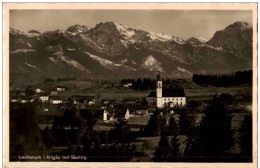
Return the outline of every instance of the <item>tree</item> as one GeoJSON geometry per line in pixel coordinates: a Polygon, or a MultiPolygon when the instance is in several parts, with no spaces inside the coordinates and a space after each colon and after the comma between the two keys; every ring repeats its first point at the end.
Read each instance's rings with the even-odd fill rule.
{"type": "Polygon", "coordinates": [[[155,150],[154,155],[154,159],[152,160],[159,162],[167,161],[169,156],[170,151],[170,147],[168,139],[165,133],[161,133],[159,143],[156,149],[155,150]]]}
{"type": "Polygon", "coordinates": [[[171,115],[169,121],[168,127],[168,131],[169,135],[176,136],[179,134],[179,126],[176,120],[173,115],[171,115]]]}
{"type": "Polygon", "coordinates": [[[131,134],[129,126],[127,125],[127,121],[120,119],[118,119],[114,126],[109,132],[109,138],[110,142],[115,143],[125,143],[132,142],[133,140],[132,134],[131,134]]]}
{"type": "Polygon", "coordinates": [[[68,138],[66,136],[65,140],[67,144],[67,149],[66,153],[67,155],[71,155],[74,154],[76,149],[75,148],[68,138]]]}
{"type": "Polygon", "coordinates": [[[162,111],[158,116],[158,122],[159,130],[159,134],[166,133],[167,132],[167,128],[166,124],[167,120],[166,122],[166,118],[163,113],[162,111]]]}
{"type": "Polygon", "coordinates": [[[83,121],[81,117],[76,114],[76,109],[74,108],[69,108],[65,109],[65,110],[63,114],[63,122],[65,127],[68,126],[72,128],[72,129],[77,128],[81,129],[83,125],[83,121]]]}
{"type": "Polygon", "coordinates": [[[95,124],[96,120],[94,114],[95,113],[88,109],[81,109],[80,112],[80,116],[85,120],[85,124],[87,127],[87,129],[91,131],[92,129],[93,131],[93,127],[95,124]]]}
{"type": "Polygon", "coordinates": [[[193,160],[193,158],[194,156],[198,156],[199,150],[200,150],[198,142],[198,134],[197,132],[198,130],[196,126],[195,129],[197,131],[193,131],[196,132],[191,135],[187,137],[186,142],[186,146],[183,153],[182,161],[195,161],[197,160],[198,162],[198,158],[194,158],[196,160],[193,160]]]}
{"type": "Polygon", "coordinates": [[[46,126],[42,132],[42,135],[43,141],[45,145],[48,149],[52,147],[54,143],[54,138],[51,131],[50,130],[48,126],[46,126]]]}
{"type": "Polygon", "coordinates": [[[127,121],[120,119],[118,119],[113,128],[109,131],[107,141],[108,139],[106,146],[107,144],[108,150],[104,151],[103,155],[101,156],[108,156],[112,155],[114,158],[115,159],[121,161],[129,161],[133,156],[135,149],[134,139],[129,126],[127,125],[127,121]]]}
{"type": "Polygon", "coordinates": [[[92,143],[91,136],[89,132],[86,132],[83,137],[82,140],[83,148],[82,153],[86,156],[88,156],[92,154],[92,143]]]}
{"type": "Polygon", "coordinates": [[[63,128],[64,126],[63,117],[61,116],[55,116],[53,122],[52,129],[54,129],[63,128]]]}
{"type": "Polygon", "coordinates": [[[231,123],[232,117],[230,112],[223,102],[220,99],[218,95],[215,95],[210,101],[205,109],[204,114],[204,116],[200,126],[199,135],[198,139],[201,150],[200,149],[202,155],[207,156],[222,156],[226,154],[233,144],[233,131],[231,128],[231,123]]]}
{"type": "Polygon", "coordinates": [[[30,86],[26,88],[25,91],[25,95],[28,96],[33,96],[34,92],[32,88],[30,86]]]}
{"type": "Polygon", "coordinates": [[[170,144],[171,142],[170,155],[170,161],[177,161],[179,160],[180,152],[180,143],[179,145],[178,140],[176,136],[172,136],[174,137],[172,138],[170,144]]]}
{"type": "Polygon", "coordinates": [[[191,118],[188,114],[185,108],[182,108],[179,115],[179,120],[180,134],[189,134],[192,128],[192,122],[191,118]]]}
{"type": "Polygon", "coordinates": [[[19,155],[38,155],[45,154],[47,153],[45,144],[44,144],[39,126],[38,125],[35,113],[35,104],[31,103],[21,104],[12,104],[11,102],[10,107],[10,160],[13,161],[17,161],[19,155]]]}
{"type": "Polygon", "coordinates": [[[158,123],[158,119],[157,119],[159,112],[157,111],[156,110],[150,118],[146,127],[145,128],[145,134],[148,136],[157,136],[159,135],[159,131],[158,127],[159,129],[158,123]]]}
{"type": "Polygon", "coordinates": [[[252,115],[246,115],[242,123],[241,124],[241,129],[240,127],[239,132],[241,135],[240,140],[239,142],[241,150],[241,155],[245,156],[249,156],[252,160],[252,115]]]}

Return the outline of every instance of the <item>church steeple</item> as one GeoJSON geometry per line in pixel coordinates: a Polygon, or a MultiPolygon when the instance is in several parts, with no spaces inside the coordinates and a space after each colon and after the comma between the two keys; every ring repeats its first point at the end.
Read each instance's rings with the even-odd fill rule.
{"type": "Polygon", "coordinates": [[[161,75],[159,74],[157,75],[156,88],[156,97],[162,97],[162,82],[161,75]]]}
{"type": "Polygon", "coordinates": [[[156,106],[159,108],[161,108],[163,104],[162,103],[162,95],[163,97],[162,92],[162,82],[161,75],[159,74],[157,75],[156,86],[156,106]]]}
{"type": "Polygon", "coordinates": [[[159,73],[157,76],[157,81],[161,81],[162,79],[161,80],[161,75],[159,73]]]}

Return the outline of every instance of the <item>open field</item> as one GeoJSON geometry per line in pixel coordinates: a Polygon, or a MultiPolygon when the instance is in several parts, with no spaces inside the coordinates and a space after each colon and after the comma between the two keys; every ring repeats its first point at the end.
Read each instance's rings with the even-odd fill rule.
{"type": "MultiPolygon", "coordinates": [[[[140,98],[148,96],[149,94],[152,90],[142,91],[137,91],[130,88],[114,88],[108,89],[98,88],[98,89],[78,90],[71,90],[61,93],[62,96],[68,97],[71,95],[84,95],[99,96],[105,99],[110,99],[129,98],[140,98]]],[[[202,88],[186,89],[185,90],[185,94],[188,100],[189,99],[199,99],[203,97],[211,97],[217,93],[217,94],[228,93],[232,95],[233,95],[246,92],[251,92],[251,88],[249,87],[232,87],[228,88],[216,87],[200,87],[202,88]]]]}

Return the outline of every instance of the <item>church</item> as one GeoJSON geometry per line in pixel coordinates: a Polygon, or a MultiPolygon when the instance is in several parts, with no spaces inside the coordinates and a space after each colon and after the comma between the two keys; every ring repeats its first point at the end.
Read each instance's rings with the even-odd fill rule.
{"type": "Polygon", "coordinates": [[[181,107],[185,106],[186,102],[186,99],[184,89],[165,89],[161,86],[163,85],[162,80],[160,75],[161,74],[157,75],[156,86],[156,91],[152,91],[148,96],[147,98],[148,104],[151,107],[163,108],[168,107],[181,107]]]}

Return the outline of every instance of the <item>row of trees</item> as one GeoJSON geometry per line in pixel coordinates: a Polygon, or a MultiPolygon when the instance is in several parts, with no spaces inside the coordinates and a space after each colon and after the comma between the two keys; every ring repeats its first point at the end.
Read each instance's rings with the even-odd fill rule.
{"type": "Polygon", "coordinates": [[[206,86],[226,87],[228,87],[240,85],[248,85],[252,86],[252,70],[247,70],[243,71],[239,71],[234,73],[229,74],[215,75],[208,75],[198,74],[194,74],[192,78],[193,82],[199,85],[206,86]]]}
{"type": "MultiPolygon", "coordinates": [[[[133,89],[138,90],[152,90],[156,89],[156,80],[154,79],[152,79],[148,77],[146,78],[130,79],[123,79],[121,80],[121,84],[132,83],[132,85],[133,89]]],[[[168,86],[177,87],[181,87],[178,85],[180,85],[177,81],[177,79],[162,78],[163,84],[165,86],[170,87],[168,86]]]]}
{"type": "Polygon", "coordinates": [[[170,135],[176,136],[180,134],[182,135],[185,134],[189,134],[189,133],[195,125],[194,123],[195,121],[193,117],[194,116],[188,115],[188,114],[184,108],[180,110],[178,120],[177,122],[176,116],[171,114],[169,115],[168,116],[169,111],[163,112],[165,113],[157,111],[153,113],[153,114],[148,122],[148,124],[145,128],[143,134],[145,134],[147,136],[160,136],[161,133],[165,133],[164,134],[169,136],[170,135]]]}
{"type": "Polygon", "coordinates": [[[44,83],[51,82],[55,82],[55,81],[59,82],[66,81],[74,81],[78,78],[72,77],[65,77],[63,78],[59,78],[55,79],[51,78],[46,78],[44,79],[44,83]]]}
{"type": "Polygon", "coordinates": [[[146,78],[139,78],[137,79],[125,79],[121,80],[121,84],[132,83],[132,85],[133,89],[138,90],[154,90],[156,87],[156,83],[154,79],[146,78]]]}

